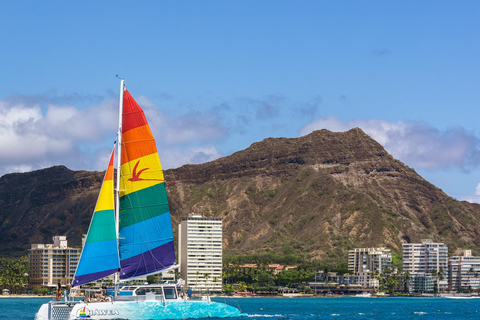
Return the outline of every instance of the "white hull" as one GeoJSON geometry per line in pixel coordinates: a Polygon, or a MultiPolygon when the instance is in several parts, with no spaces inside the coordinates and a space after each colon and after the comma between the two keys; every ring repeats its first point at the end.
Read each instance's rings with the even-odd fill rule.
{"type": "Polygon", "coordinates": [[[235,317],[242,316],[239,310],[226,304],[206,301],[188,300],[174,300],[165,302],[159,301],[123,301],[107,302],[85,303],[81,302],[69,305],[63,303],[51,305],[49,310],[49,304],[43,304],[36,316],[36,320],[54,320],[99,319],[119,319],[142,320],[199,318],[214,317],[235,317]]]}

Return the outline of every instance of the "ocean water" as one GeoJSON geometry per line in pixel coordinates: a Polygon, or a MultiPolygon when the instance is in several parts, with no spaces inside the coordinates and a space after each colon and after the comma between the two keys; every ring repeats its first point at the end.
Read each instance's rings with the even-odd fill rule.
{"type": "MultiPolygon", "coordinates": [[[[366,320],[379,319],[416,319],[420,320],[435,319],[480,319],[480,299],[417,298],[400,297],[368,298],[347,297],[335,298],[255,298],[214,298],[214,300],[239,307],[243,313],[249,314],[247,320],[265,320],[288,319],[297,320],[330,319],[334,320],[345,319],[366,320]]],[[[33,320],[35,315],[41,304],[48,302],[51,298],[0,298],[0,319],[19,320],[33,320]]]]}
{"type": "Polygon", "coordinates": [[[376,298],[343,297],[339,298],[248,298],[238,301],[242,312],[248,314],[250,319],[266,320],[283,319],[301,320],[326,319],[353,319],[357,320],[388,319],[395,320],[416,319],[420,320],[433,319],[479,319],[480,313],[480,299],[457,299],[417,297],[388,297],[376,298]]]}

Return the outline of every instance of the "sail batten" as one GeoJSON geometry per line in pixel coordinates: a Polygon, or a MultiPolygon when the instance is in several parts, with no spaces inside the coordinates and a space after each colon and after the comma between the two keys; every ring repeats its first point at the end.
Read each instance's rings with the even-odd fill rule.
{"type": "Polygon", "coordinates": [[[119,249],[121,269],[120,276],[121,280],[134,278],[159,272],[170,267],[175,264],[175,259],[170,212],[167,197],[162,167],[158,155],[154,138],[143,111],[127,90],[124,90],[123,102],[122,143],[121,173],[120,184],[121,184],[119,222],[119,249]]]}

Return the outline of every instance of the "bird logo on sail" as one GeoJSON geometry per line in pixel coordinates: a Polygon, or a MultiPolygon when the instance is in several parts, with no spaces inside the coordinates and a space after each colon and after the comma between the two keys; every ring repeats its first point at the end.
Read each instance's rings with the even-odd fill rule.
{"type": "Polygon", "coordinates": [[[140,159],[135,165],[133,169],[132,176],[132,177],[127,180],[130,181],[134,182],[141,181],[164,181],[166,180],[158,179],[145,179],[140,177],[141,174],[151,168],[144,168],[137,172],[137,169],[139,165],[140,159]]]}

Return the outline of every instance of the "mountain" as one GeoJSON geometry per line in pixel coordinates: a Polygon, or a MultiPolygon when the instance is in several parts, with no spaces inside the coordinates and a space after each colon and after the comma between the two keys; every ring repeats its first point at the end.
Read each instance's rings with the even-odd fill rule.
{"type": "MultiPolygon", "coordinates": [[[[308,258],[346,257],[346,251],[354,247],[387,246],[399,253],[402,242],[417,242],[426,237],[447,243],[450,251],[459,248],[472,248],[476,253],[480,243],[480,205],[455,200],[425,180],[412,169],[395,159],[378,143],[357,128],[341,133],[320,130],[299,138],[268,138],[232,155],[199,165],[188,165],[165,171],[166,180],[173,183],[167,185],[174,227],[191,212],[201,213],[205,216],[223,218],[224,248],[237,253],[277,252],[303,254],[308,258]]],[[[86,232],[103,176],[102,172],[73,171],[61,166],[22,174],[9,174],[0,178],[0,255],[21,254],[32,243],[50,243],[53,235],[67,235],[70,244],[80,245],[81,234],[86,232]]]]}

